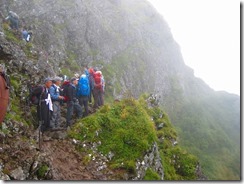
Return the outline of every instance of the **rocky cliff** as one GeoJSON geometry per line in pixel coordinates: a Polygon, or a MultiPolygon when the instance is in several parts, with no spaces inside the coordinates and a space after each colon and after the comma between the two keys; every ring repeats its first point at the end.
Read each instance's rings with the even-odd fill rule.
{"type": "MultiPolygon", "coordinates": [[[[214,91],[200,79],[196,78],[192,69],[185,65],[181,54],[180,47],[174,39],[166,22],[147,1],[141,0],[74,0],[70,1],[58,0],[35,0],[29,1],[25,0],[9,1],[3,0],[0,5],[1,15],[6,16],[8,10],[14,10],[20,17],[20,25],[29,27],[33,33],[33,41],[27,44],[14,39],[16,35],[8,31],[5,24],[1,25],[0,30],[2,34],[0,43],[4,51],[1,57],[1,62],[7,62],[9,72],[16,83],[13,86],[23,100],[27,89],[19,86],[27,86],[29,82],[38,83],[47,75],[51,76],[65,74],[71,76],[75,72],[81,72],[81,67],[85,65],[93,66],[102,70],[106,80],[106,96],[107,100],[120,98],[129,91],[133,96],[138,97],[143,93],[153,93],[160,97],[160,104],[169,114],[174,124],[179,130],[180,140],[188,149],[198,155],[205,164],[205,168],[213,179],[221,179],[229,173],[228,169],[221,171],[219,175],[211,174],[215,164],[204,155],[210,154],[212,158],[218,158],[223,152],[232,154],[224,168],[231,168],[231,176],[223,179],[235,179],[239,177],[240,151],[239,147],[240,139],[240,97],[226,93],[219,93],[214,91]],[[24,76],[15,75],[20,72],[24,72],[24,76]],[[194,140],[200,140],[200,144],[194,140]]],[[[221,166],[224,162],[220,160],[217,165],[221,166]]]]}
{"type": "Polygon", "coordinates": [[[92,1],[80,1],[80,0],[68,2],[64,1],[50,1],[41,0],[39,1],[18,1],[14,2],[8,1],[2,6],[2,10],[6,15],[6,10],[10,8],[16,11],[21,16],[21,25],[30,27],[34,34],[33,44],[38,45],[38,52],[44,61],[47,60],[52,64],[51,66],[56,73],[64,72],[64,65],[70,65],[71,69],[80,71],[79,66],[90,65],[94,65],[98,67],[108,67],[107,64],[112,65],[112,76],[106,80],[114,88],[118,84],[121,88],[115,88],[112,94],[116,97],[129,89],[134,95],[138,96],[143,92],[155,92],[161,95],[162,101],[174,91],[181,92],[177,95],[190,96],[197,93],[199,95],[206,94],[213,91],[203,82],[194,78],[193,70],[185,65],[181,54],[179,45],[174,40],[167,24],[163,19],[148,2],[139,0],[129,1],[100,1],[96,0],[92,1]]]}

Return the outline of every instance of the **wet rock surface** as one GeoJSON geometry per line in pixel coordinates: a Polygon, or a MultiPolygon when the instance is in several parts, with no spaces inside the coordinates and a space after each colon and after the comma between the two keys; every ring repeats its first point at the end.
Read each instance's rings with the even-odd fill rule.
{"type": "Polygon", "coordinates": [[[66,131],[58,131],[56,132],[45,132],[41,139],[41,149],[39,149],[38,141],[19,135],[5,135],[5,137],[0,137],[4,144],[0,144],[1,151],[0,166],[0,178],[3,180],[74,180],[108,180],[113,172],[107,170],[107,166],[103,160],[97,156],[92,159],[88,163],[84,163],[84,158],[89,156],[76,150],[75,145],[69,138],[68,140],[66,131]],[[43,137],[50,138],[44,141],[43,137]],[[61,137],[57,136],[55,134],[61,135],[61,137]]]}

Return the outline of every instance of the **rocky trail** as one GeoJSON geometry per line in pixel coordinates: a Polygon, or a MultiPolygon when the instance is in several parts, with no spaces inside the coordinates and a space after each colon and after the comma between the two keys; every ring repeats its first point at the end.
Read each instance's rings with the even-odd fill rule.
{"type": "Polygon", "coordinates": [[[115,174],[104,165],[105,158],[101,158],[99,154],[93,153],[91,159],[86,159],[90,156],[85,152],[78,151],[76,148],[78,145],[76,141],[67,137],[67,131],[65,130],[52,132],[46,131],[41,139],[41,149],[39,149],[38,140],[38,131],[32,132],[29,130],[23,130],[22,127],[14,127],[18,124],[13,124],[14,128],[26,136],[19,134],[12,136],[1,134],[0,136],[1,140],[0,147],[1,158],[0,158],[2,165],[0,165],[0,175],[2,179],[7,180],[11,179],[14,180],[86,180],[108,180],[110,175],[115,174]],[[27,139],[28,136],[31,139],[27,139]]]}
{"type": "Polygon", "coordinates": [[[49,141],[44,141],[42,144],[42,150],[40,151],[45,152],[45,153],[52,164],[51,166],[52,172],[53,180],[94,180],[99,179],[94,176],[82,163],[83,158],[80,154],[76,152],[75,148],[76,147],[69,142],[71,141],[65,140],[51,140],[49,141]]]}
{"type": "Polygon", "coordinates": [[[62,140],[62,136],[66,135],[66,130],[61,131],[53,132],[47,132],[48,136],[43,138],[41,149],[40,151],[44,153],[48,159],[51,164],[50,168],[52,172],[52,180],[108,180],[110,175],[115,173],[108,169],[104,161],[108,159],[106,159],[101,157],[97,154],[87,161],[87,158],[90,157],[87,153],[78,151],[76,150],[77,143],[74,139],[72,140],[67,138],[62,140]],[[57,138],[60,134],[61,139],[57,138]],[[51,139],[46,139],[49,137],[51,139]]]}

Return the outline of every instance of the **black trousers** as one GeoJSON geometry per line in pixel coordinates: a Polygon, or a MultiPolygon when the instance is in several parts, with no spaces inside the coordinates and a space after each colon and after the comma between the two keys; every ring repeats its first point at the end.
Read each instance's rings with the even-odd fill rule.
{"type": "Polygon", "coordinates": [[[50,123],[51,113],[49,109],[49,105],[47,104],[46,106],[46,102],[41,102],[41,104],[37,106],[37,108],[38,120],[42,122],[41,127],[41,132],[43,132],[47,130],[49,127],[50,129],[50,123]]]}
{"type": "Polygon", "coordinates": [[[89,96],[82,96],[80,97],[79,98],[79,103],[81,106],[81,107],[85,106],[84,107],[83,117],[87,116],[89,112],[88,110],[88,106],[89,96]]]}

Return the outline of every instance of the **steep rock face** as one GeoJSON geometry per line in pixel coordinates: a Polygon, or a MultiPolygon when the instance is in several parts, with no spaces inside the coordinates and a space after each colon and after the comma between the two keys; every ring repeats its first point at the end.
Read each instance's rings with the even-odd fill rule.
{"type": "MultiPolygon", "coordinates": [[[[35,0],[29,1],[25,0],[9,1],[4,0],[0,5],[1,15],[7,15],[7,10],[14,10],[21,18],[21,24],[31,28],[33,32],[33,46],[32,50],[37,56],[36,60],[27,57],[26,53],[16,48],[14,52],[8,51],[9,43],[5,42],[3,37],[0,43],[3,45],[5,56],[9,54],[14,56],[10,63],[16,66],[14,71],[20,71],[24,67],[32,70],[26,70],[32,76],[36,78],[35,82],[39,81],[45,76],[36,71],[46,71],[45,75],[51,76],[68,72],[63,69],[68,67],[72,72],[81,71],[80,66],[87,64],[101,69],[105,76],[107,86],[106,95],[118,98],[126,92],[130,92],[137,97],[142,93],[154,93],[161,97],[159,101],[169,114],[174,124],[181,129],[180,134],[181,140],[187,147],[199,147],[200,151],[209,150],[217,157],[222,154],[222,150],[226,148],[234,150],[236,158],[239,158],[240,126],[240,98],[235,95],[214,92],[201,79],[195,78],[193,70],[184,64],[179,45],[174,41],[168,25],[148,2],[140,0],[91,0],[87,1],[83,0],[66,1],[62,0],[35,0]],[[194,143],[194,140],[207,140],[200,143],[194,143]],[[212,135],[222,135],[217,138],[212,138],[212,135]],[[219,144],[215,142],[223,142],[228,144],[219,144]],[[212,150],[216,145],[221,147],[212,150]]],[[[235,159],[234,170],[238,173],[239,159],[235,159]]],[[[197,152],[199,156],[211,154],[208,152],[197,152]]],[[[202,158],[202,161],[209,165],[208,158],[202,158]]],[[[1,33],[4,28],[0,27],[1,33]]]]}
{"type": "MultiPolygon", "coordinates": [[[[20,16],[22,21],[22,25],[31,26],[34,33],[34,42],[42,46],[39,49],[40,53],[46,60],[50,60],[55,71],[59,73],[59,66],[72,57],[79,65],[91,64],[100,61],[103,65],[107,63],[122,67],[121,75],[117,75],[118,71],[115,71],[116,76],[116,82],[122,86],[120,90],[117,89],[114,94],[116,96],[130,89],[134,95],[138,96],[143,92],[158,92],[163,98],[169,95],[173,88],[169,79],[174,77],[176,72],[179,78],[185,78],[185,71],[189,70],[189,76],[193,76],[193,72],[184,65],[179,47],[173,39],[168,26],[165,22],[146,1],[100,1],[96,0],[90,1],[75,1],[71,2],[61,1],[42,1],[17,1],[14,3],[8,3],[20,16]],[[138,80],[132,80],[137,78],[138,80]]],[[[187,84],[180,84],[187,89],[187,84]]],[[[1,10],[6,13],[6,8],[1,10]]],[[[109,83],[111,79],[107,79],[109,83]]]]}

